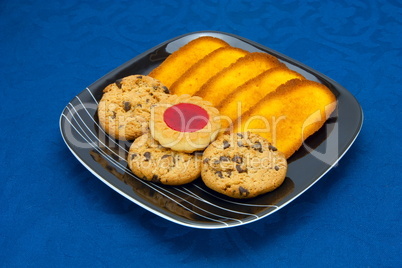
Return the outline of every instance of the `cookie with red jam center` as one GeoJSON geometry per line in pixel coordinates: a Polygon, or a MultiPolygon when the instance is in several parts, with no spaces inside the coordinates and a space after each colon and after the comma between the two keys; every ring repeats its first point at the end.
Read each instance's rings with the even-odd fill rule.
{"type": "Polygon", "coordinates": [[[191,152],[203,150],[216,138],[220,130],[221,122],[219,111],[208,102],[197,96],[183,95],[180,96],[172,95],[163,102],[158,103],[151,108],[150,132],[154,139],[158,141],[161,145],[176,151],[191,153],[191,152]]]}

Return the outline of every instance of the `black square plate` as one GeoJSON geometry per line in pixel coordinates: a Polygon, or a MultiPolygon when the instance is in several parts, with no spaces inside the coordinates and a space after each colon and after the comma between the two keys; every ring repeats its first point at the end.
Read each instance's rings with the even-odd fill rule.
{"type": "Polygon", "coordinates": [[[363,115],[361,107],[355,98],[344,88],[333,80],[301,63],[259,44],[241,37],[223,32],[205,31],[182,35],[165,42],[141,54],[120,66],[93,83],[70,101],[62,112],[60,119],[60,128],[62,136],[67,146],[80,162],[98,178],[120,194],[144,208],[166,219],[182,225],[198,228],[212,229],[239,226],[264,218],[288,204],[305,191],[326,174],[348,150],[358,135],[362,126],[363,115]],[[253,52],[264,52],[274,55],[291,69],[298,71],[308,79],[320,82],[330,88],[337,97],[338,107],[323,127],[306,141],[303,146],[289,160],[287,177],[282,185],[274,191],[249,200],[237,200],[226,197],[209,190],[200,179],[190,184],[179,186],[165,186],[141,180],[131,173],[125,160],[130,143],[112,139],[99,127],[97,115],[97,105],[102,95],[103,88],[118,79],[133,74],[147,74],[156,67],[169,55],[183,45],[200,36],[213,36],[224,40],[232,46],[253,52]]]}

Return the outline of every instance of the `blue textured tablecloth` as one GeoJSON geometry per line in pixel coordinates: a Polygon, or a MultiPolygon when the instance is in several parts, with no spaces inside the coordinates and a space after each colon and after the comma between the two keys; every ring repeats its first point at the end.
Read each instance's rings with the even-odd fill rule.
{"type": "Polygon", "coordinates": [[[0,99],[1,152],[0,223],[0,267],[128,267],[142,265],[153,267],[171,264],[190,266],[210,264],[214,266],[329,267],[401,267],[401,159],[402,43],[402,5],[400,1],[304,1],[231,1],[227,0],[191,1],[36,1],[4,0],[0,2],[0,99]],[[78,162],[65,145],[59,132],[59,116],[65,105],[76,95],[101,76],[142,52],[164,41],[179,35],[200,30],[213,30],[236,34],[260,43],[306,64],[337,81],[351,92],[362,105],[365,117],[363,128],[355,143],[337,166],[315,185],[292,203],[267,218],[241,227],[217,230],[201,230],[178,225],[156,216],[124,198],[100,181],[78,162]]]}

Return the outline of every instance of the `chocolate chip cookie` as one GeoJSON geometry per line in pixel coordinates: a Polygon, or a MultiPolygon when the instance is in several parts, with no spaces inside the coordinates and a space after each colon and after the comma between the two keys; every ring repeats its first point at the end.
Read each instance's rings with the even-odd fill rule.
{"type": "Polygon", "coordinates": [[[150,107],[170,95],[168,88],[159,81],[148,76],[140,75],[131,75],[118,80],[106,87],[98,106],[98,115],[100,124],[108,134],[119,140],[132,140],[138,137],[148,130],[150,115],[150,107]]]}
{"type": "Polygon", "coordinates": [[[251,198],[264,193],[272,191],[281,185],[285,178],[287,170],[287,161],[283,154],[280,152],[264,138],[256,134],[248,132],[241,133],[223,134],[207,147],[203,154],[202,167],[201,175],[203,180],[207,187],[222,194],[235,198],[251,198]]]}
{"type": "Polygon", "coordinates": [[[200,153],[195,153],[191,154],[182,152],[178,152],[162,146],[148,133],[146,133],[135,140],[130,147],[127,159],[128,165],[134,174],[145,180],[168,185],[179,185],[191,182],[200,176],[201,170],[201,159],[202,157],[200,153]]]}

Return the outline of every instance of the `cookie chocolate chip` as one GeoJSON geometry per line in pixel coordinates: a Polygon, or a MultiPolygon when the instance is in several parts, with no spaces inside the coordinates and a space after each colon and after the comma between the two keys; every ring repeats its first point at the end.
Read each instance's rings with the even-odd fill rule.
{"type": "Polygon", "coordinates": [[[147,133],[139,137],[131,144],[127,158],[128,165],[132,172],[140,178],[157,183],[169,185],[179,185],[191,182],[200,176],[201,170],[201,155],[174,151],[168,148],[163,147],[147,133]]]}
{"type": "Polygon", "coordinates": [[[230,197],[239,198],[251,198],[267,192],[272,191],[281,185],[285,178],[287,167],[286,157],[264,138],[256,134],[250,133],[236,133],[234,134],[224,134],[208,146],[204,152],[201,172],[203,181],[205,185],[213,190],[230,197]]]}
{"type": "Polygon", "coordinates": [[[121,140],[133,140],[147,131],[151,114],[150,107],[155,104],[171,96],[165,86],[160,81],[148,76],[136,75],[132,75],[117,80],[113,83],[108,85],[103,91],[103,95],[98,106],[98,116],[101,127],[110,135],[114,138],[121,140]],[[135,109],[140,106],[142,109],[135,109]]]}

